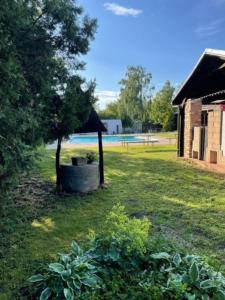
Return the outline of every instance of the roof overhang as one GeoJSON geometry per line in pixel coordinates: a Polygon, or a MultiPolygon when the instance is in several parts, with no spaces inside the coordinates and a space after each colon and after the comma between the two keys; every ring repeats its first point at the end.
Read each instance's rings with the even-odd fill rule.
{"type": "Polygon", "coordinates": [[[179,90],[173,99],[171,103],[175,106],[180,105],[187,99],[203,98],[204,97],[216,93],[220,91],[225,90],[225,51],[222,50],[206,49],[200,58],[193,70],[179,90]]]}

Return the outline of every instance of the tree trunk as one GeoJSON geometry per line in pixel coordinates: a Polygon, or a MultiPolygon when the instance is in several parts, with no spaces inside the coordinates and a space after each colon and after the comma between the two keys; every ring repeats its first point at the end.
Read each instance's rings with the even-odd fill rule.
{"type": "Polygon", "coordinates": [[[55,168],[56,166],[56,188],[59,193],[61,190],[61,183],[60,172],[61,174],[60,165],[60,157],[61,147],[62,137],[59,137],[58,140],[57,144],[56,157],[55,168]]]}

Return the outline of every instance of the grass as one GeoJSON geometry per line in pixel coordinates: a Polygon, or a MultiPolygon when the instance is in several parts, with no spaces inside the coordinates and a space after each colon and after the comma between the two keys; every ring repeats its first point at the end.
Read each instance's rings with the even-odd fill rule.
{"type": "Polygon", "coordinates": [[[177,131],[171,131],[169,132],[163,132],[155,133],[153,134],[159,137],[166,138],[177,138],[177,133],[178,135],[177,131]]]}
{"type": "MultiPolygon", "coordinates": [[[[18,193],[9,193],[2,202],[0,219],[1,233],[0,263],[1,267],[0,276],[0,300],[7,299],[17,299],[15,295],[19,287],[27,285],[26,279],[38,269],[43,267],[50,261],[56,258],[58,252],[68,251],[72,239],[84,243],[89,229],[99,230],[108,211],[119,201],[125,205],[128,214],[143,215],[148,215],[153,223],[152,233],[163,234],[170,240],[190,252],[201,254],[208,257],[211,263],[223,269],[225,244],[225,177],[195,168],[176,158],[175,146],[170,146],[131,146],[128,151],[122,147],[105,148],[105,166],[108,188],[83,196],[75,196],[59,197],[52,193],[46,193],[44,201],[40,206],[34,201],[31,206],[28,202],[19,207],[15,207],[15,198],[19,199],[23,196],[18,193]]],[[[54,152],[50,150],[42,150],[42,156],[36,176],[48,181],[54,182],[54,152]]],[[[62,153],[62,162],[69,162],[72,155],[77,154],[75,150],[67,150],[62,153]]]]}

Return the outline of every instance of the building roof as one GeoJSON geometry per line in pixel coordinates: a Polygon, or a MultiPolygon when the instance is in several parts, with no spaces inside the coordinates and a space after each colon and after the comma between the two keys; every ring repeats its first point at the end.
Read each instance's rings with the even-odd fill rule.
{"type": "Polygon", "coordinates": [[[87,121],[82,127],[76,130],[75,129],[75,133],[84,133],[97,132],[101,131],[102,132],[106,132],[107,130],[104,125],[101,121],[96,111],[92,108],[91,112],[87,121]]]}
{"type": "Polygon", "coordinates": [[[200,58],[193,70],[179,90],[173,99],[172,104],[174,105],[178,105],[182,104],[185,99],[192,98],[200,98],[220,91],[225,89],[225,50],[206,49],[200,58]]]}

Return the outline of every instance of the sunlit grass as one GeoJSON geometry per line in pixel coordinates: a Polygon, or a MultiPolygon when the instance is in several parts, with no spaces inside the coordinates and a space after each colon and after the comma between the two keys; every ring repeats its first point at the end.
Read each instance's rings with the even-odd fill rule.
{"type": "MultiPolygon", "coordinates": [[[[53,194],[49,196],[49,203],[46,208],[33,211],[32,208],[25,207],[21,209],[16,209],[10,206],[5,207],[3,218],[4,218],[3,235],[5,243],[2,254],[1,269],[0,299],[3,294],[9,299],[15,299],[10,293],[22,285],[26,285],[26,278],[48,262],[55,258],[58,252],[68,251],[70,243],[74,239],[80,242],[85,243],[89,229],[99,230],[106,215],[115,203],[120,202],[125,205],[127,213],[147,212],[152,221],[154,234],[166,234],[167,238],[177,243],[185,241],[185,250],[202,254],[209,257],[212,262],[218,264],[224,263],[225,240],[225,181],[223,176],[207,172],[189,165],[176,157],[176,150],[174,146],[134,146],[128,149],[120,147],[105,147],[105,176],[108,187],[89,194],[85,196],[58,197],[53,194]]],[[[54,184],[55,176],[55,170],[54,151],[42,150],[39,168],[35,173],[54,184]]],[[[71,156],[88,152],[84,150],[63,150],[62,157],[62,163],[70,163],[71,156]]],[[[92,151],[98,151],[92,147],[92,151]]]]}

